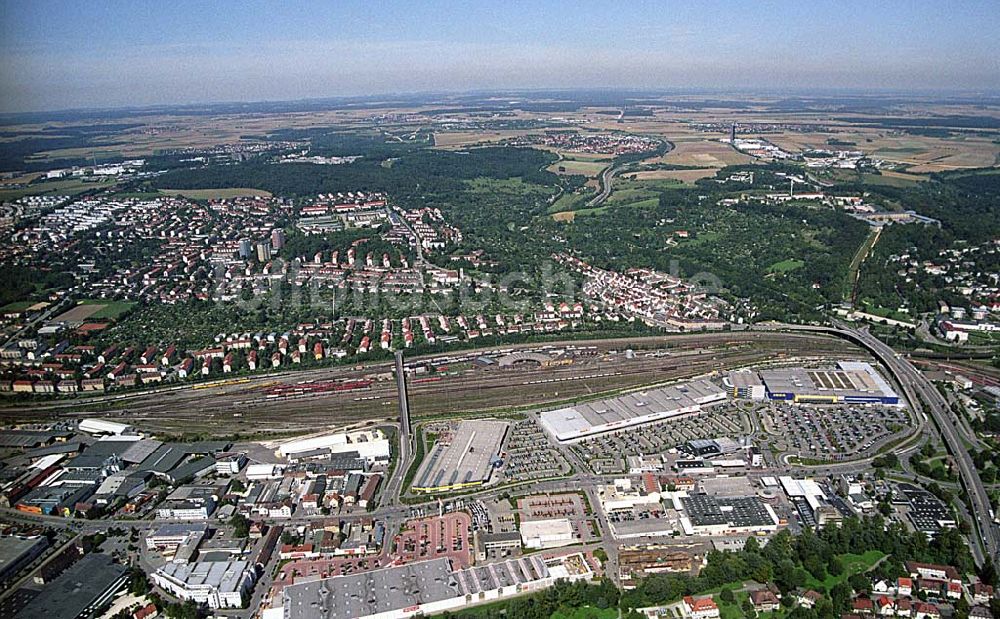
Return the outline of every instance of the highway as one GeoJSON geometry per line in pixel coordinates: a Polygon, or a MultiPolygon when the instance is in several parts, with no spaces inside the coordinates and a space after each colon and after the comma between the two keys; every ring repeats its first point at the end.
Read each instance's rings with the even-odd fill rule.
{"type": "Polygon", "coordinates": [[[617,166],[609,166],[602,171],[600,180],[602,188],[601,192],[587,203],[587,207],[594,207],[598,206],[602,203],[609,197],[612,190],[612,185],[613,177],[623,169],[623,165],[617,166]]]}
{"type": "Polygon", "coordinates": [[[961,480],[970,500],[974,519],[973,524],[978,534],[978,544],[973,544],[972,548],[977,560],[980,564],[987,555],[996,563],[998,556],[998,531],[991,515],[992,508],[989,496],[982,482],[958,428],[957,419],[940,393],[920,371],[867,331],[858,330],[851,332],[887,366],[906,393],[907,398],[916,410],[917,402],[916,395],[924,402],[944,441],[958,466],[961,480]]]}
{"type": "Polygon", "coordinates": [[[958,465],[960,480],[968,495],[972,507],[973,525],[977,534],[971,549],[977,562],[981,564],[989,556],[995,564],[1000,556],[1000,540],[996,524],[993,522],[991,502],[957,426],[958,421],[940,393],[921,372],[887,345],[864,329],[853,329],[841,323],[835,323],[834,327],[788,325],[776,325],[770,328],[785,330],[813,331],[838,335],[861,345],[874,355],[891,374],[896,382],[901,387],[915,414],[921,413],[921,401],[925,404],[924,410],[930,414],[946,446],[958,465]]]}

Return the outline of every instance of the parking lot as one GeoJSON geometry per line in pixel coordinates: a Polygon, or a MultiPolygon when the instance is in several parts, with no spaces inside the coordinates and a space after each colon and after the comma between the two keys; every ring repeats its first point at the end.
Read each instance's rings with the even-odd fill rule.
{"type": "Polygon", "coordinates": [[[908,430],[909,416],[904,408],[883,406],[841,405],[796,405],[781,403],[768,403],[757,408],[757,412],[767,433],[773,436],[771,445],[779,451],[816,459],[833,460],[863,456],[877,452],[880,447],[897,435],[908,430]]]}
{"type": "Polygon", "coordinates": [[[652,455],[664,453],[692,439],[723,437],[737,438],[750,434],[750,423],[745,413],[727,405],[723,405],[704,412],[678,419],[673,419],[646,426],[635,427],[585,440],[573,447],[585,462],[589,463],[595,473],[610,474],[627,472],[627,457],[637,455],[652,455]]]}
{"type": "Polygon", "coordinates": [[[517,482],[558,476],[568,472],[569,467],[560,453],[553,446],[537,421],[529,418],[516,422],[508,433],[508,439],[505,451],[506,455],[502,474],[505,482],[517,482]]]}
{"type": "Polygon", "coordinates": [[[409,521],[394,541],[393,557],[402,563],[427,560],[448,556],[456,566],[463,568],[471,565],[472,557],[469,539],[472,519],[467,512],[453,512],[440,517],[436,516],[414,521],[409,521]]]}
{"type": "Polygon", "coordinates": [[[586,511],[581,494],[569,494],[535,495],[520,498],[517,502],[522,521],[534,520],[544,520],[558,518],[576,519],[585,517],[586,511]]]}
{"type": "Polygon", "coordinates": [[[590,542],[598,537],[593,520],[589,517],[587,505],[582,495],[574,493],[534,495],[517,498],[517,509],[522,522],[539,520],[564,519],[569,520],[578,539],[582,542],[590,542]]]}

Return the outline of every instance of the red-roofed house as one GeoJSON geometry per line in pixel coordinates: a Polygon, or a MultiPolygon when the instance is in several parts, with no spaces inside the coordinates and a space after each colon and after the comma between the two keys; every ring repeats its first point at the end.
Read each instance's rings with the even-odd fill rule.
{"type": "Polygon", "coordinates": [[[902,596],[911,597],[913,590],[913,582],[911,578],[905,577],[901,577],[897,579],[897,595],[902,596]]]}
{"type": "Polygon", "coordinates": [[[750,598],[757,612],[771,612],[777,610],[780,606],[780,601],[774,593],[765,589],[750,592],[750,598]]]}
{"type": "Polygon", "coordinates": [[[961,583],[961,579],[956,569],[951,566],[913,562],[907,562],[906,567],[912,578],[921,578],[929,580],[936,580],[940,581],[961,583]]]}
{"type": "Polygon", "coordinates": [[[694,598],[691,596],[687,596],[682,599],[687,615],[693,619],[717,619],[721,616],[719,610],[714,600],[709,597],[701,598],[694,598]]]}
{"type": "Polygon", "coordinates": [[[852,610],[856,613],[864,615],[871,615],[874,611],[874,605],[871,599],[867,598],[857,598],[853,600],[852,606],[852,610]]]}
{"type": "Polygon", "coordinates": [[[948,598],[955,599],[959,599],[962,597],[963,591],[962,587],[960,583],[953,582],[949,582],[945,588],[945,593],[948,598]]]}
{"type": "Polygon", "coordinates": [[[992,586],[981,582],[976,582],[970,589],[974,603],[981,604],[988,604],[993,596],[994,594],[994,590],[992,586]]]}
{"type": "Polygon", "coordinates": [[[156,606],[152,603],[149,604],[134,611],[133,615],[133,619],[151,619],[156,616],[157,616],[158,612],[156,606]]]}

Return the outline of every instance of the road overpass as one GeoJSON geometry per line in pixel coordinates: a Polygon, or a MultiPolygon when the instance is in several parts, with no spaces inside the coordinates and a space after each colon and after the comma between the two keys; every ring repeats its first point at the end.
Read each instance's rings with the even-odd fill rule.
{"type": "Polygon", "coordinates": [[[397,390],[399,417],[399,451],[393,472],[383,492],[383,504],[398,505],[400,495],[406,490],[401,486],[413,459],[414,449],[410,417],[409,405],[402,351],[396,351],[394,361],[395,377],[397,390]]]}

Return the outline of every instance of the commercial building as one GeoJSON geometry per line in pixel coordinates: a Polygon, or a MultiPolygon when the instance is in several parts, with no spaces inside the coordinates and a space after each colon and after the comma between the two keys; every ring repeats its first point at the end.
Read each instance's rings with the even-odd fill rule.
{"type": "Polygon", "coordinates": [[[254,580],[254,570],[249,562],[241,560],[232,561],[200,561],[192,564],[178,563],[169,563],[152,573],[152,580],[159,587],[183,600],[190,600],[206,604],[211,608],[238,608],[243,606],[243,595],[251,590],[254,580]]]}
{"type": "Polygon", "coordinates": [[[357,454],[370,466],[388,463],[391,451],[390,442],[381,430],[376,429],[353,432],[329,434],[322,436],[294,440],[280,446],[277,451],[278,455],[292,459],[302,458],[305,453],[310,457],[325,454],[329,455],[352,452],[357,454]]]}
{"type": "Polygon", "coordinates": [[[249,464],[246,469],[246,476],[248,480],[252,481],[272,479],[277,479],[282,477],[284,469],[283,465],[273,464],[249,464]]]}
{"type": "Polygon", "coordinates": [[[84,556],[60,575],[42,588],[40,593],[14,616],[19,619],[35,619],[42,617],[49,619],[74,619],[90,616],[109,601],[119,591],[127,585],[128,577],[126,566],[114,562],[109,555],[101,553],[92,553],[84,556]]]}
{"type": "Polygon", "coordinates": [[[661,573],[690,573],[696,564],[695,556],[679,547],[662,544],[642,544],[621,547],[618,554],[619,576],[625,588],[632,588],[635,580],[650,574],[661,573]]]}
{"type": "Polygon", "coordinates": [[[170,523],[160,527],[156,530],[146,535],[145,542],[147,550],[157,550],[167,557],[171,556],[174,562],[188,562],[197,550],[200,544],[207,534],[208,530],[205,524],[170,523]]]}
{"type": "Polygon", "coordinates": [[[217,488],[210,486],[199,486],[189,485],[176,488],[157,509],[157,518],[164,519],[187,520],[203,520],[208,518],[214,510],[222,493],[217,488]]]}
{"type": "Polygon", "coordinates": [[[540,420],[547,431],[561,442],[572,442],[592,436],[699,412],[702,406],[712,404],[726,399],[726,391],[705,378],[653,390],[633,392],[616,398],[581,404],[541,413],[540,420]]]}
{"type": "Polygon", "coordinates": [[[85,419],[80,422],[78,427],[81,432],[85,432],[93,434],[120,435],[129,433],[133,430],[132,426],[100,419],[85,419]]]}
{"type": "Polygon", "coordinates": [[[463,420],[448,441],[439,440],[425,459],[417,473],[412,488],[415,492],[446,492],[481,485],[489,481],[493,470],[499,462],[499,454],[509,426],[508,422],[483,420],[463,420]]]}
{"type": "Polygon", "coordinates": [[[740,535],[777,531],[779,520],[772,508],[757,497],[715,497],[703,494],[693,494],[685,496],[677,496],[674,500],[675,506],[684,512],[679,521],[686,535],[740,535]]]}
{"type": "Polygon", "coordinates": [[[474,544],[476,555],[476,561],[483,562],[487,560],[491,553],[502,555],[506,555],[522,548],[522,542],[521,535],[518,531],[498,532],[489,533],[477,529],[473,533],[474,544]]]}
{"type": "Polygon", "coordinates": [[[788,368],[761,370],[759,376],[764,385],[768,399],[801,403],[843,403],[899,405],[900,399],[887,382],[870,364],[862,362],[838,362],[838,369],[818,369],[788,368]]]}
{"type": "Polygon", "coordinates": [[[0,583],[6,582],[40,555],[48,546],[47,538],[41,536],[28,538],[8,536],[9,537],[0,537],[0,583]]]}
{"type": "Polygon", "coordinates": [[[530,520],[522,522],[520,526],[520,531],[524,546],[531,549],[542,549],[559,547],[574,543],[575,539],[573,526],[569,519],[563,518],[541,520],[530,520]]]}
{"type": "Polygon", "coordinates": [[[766,389],[758,373],[748,370],[730,372],[724,381],[725,385],[729,388],[731,397],[741,399],[763,400],[766,396],[766,389]]]}
{"type": "Polygon", "coordinates": [[[957,524],[954,513],[950,507],[929,491],[911,484],[899,484],[899,490],[906,500],[908,506],[907,515],[916,530],[922,532],[931,539],[946,528],[955,528],[957,524]]]}
{"type": "Polygon", "coordinates": [[[330,619],[394,619],[433,614],[547,588],[559,579],[571,580],[592,579],[593,573],[581,553],[568,556],[545,560],[535,555],[482,566],[453,571],[449,559],[443,558],[287,586],[282,591],[282,608],[264,611],[264,619],[309,619],[320,616],[330,619]]]}

